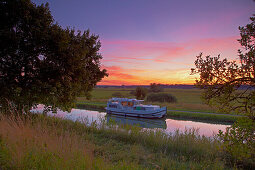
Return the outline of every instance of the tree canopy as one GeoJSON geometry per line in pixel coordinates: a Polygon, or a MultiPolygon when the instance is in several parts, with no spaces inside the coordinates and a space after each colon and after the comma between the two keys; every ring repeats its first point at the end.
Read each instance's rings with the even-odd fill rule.
{"type": "Polygon", "coordinates": [[[227,112],[234,111],[238,113],[243,113],[247,115],[254,120],[255,118],[254,112],[255,112],[255,50],[255,44],[254,46],[255,38],[255,15],[249,19],[251,19],[251,23],[248,24],[244,27],[239,27],[241,37],[242,38],[238,40],[243,48],[238,50],[239,57],[237,60],[231,61],[225,58],[221,61],[220,56],[214,57],[206,56],[204,60],[201,53],[196,59],[195,64],[196,68],[191,69],[191,74],[199,74],[199,78],[196,82],[196,86],[204,90],[203,97],[207,104],[214,105],[227,112]]]}
{"type": "Polygon", "coordinates": [[[107,76],[106,70],[100,68],[100,61],[103,57],[98,53],[101,45],[97,35],[91,34],[89,30],[82,32],[78,30],[68,28],[64,29],[55,22],[50,12],[48,3],[37,6],[29,0],[4,0],[0,2],[0,18],[1,22],[0,27],[0,102],[2,106],[6,106],[9,102],[15,105],[17,108],[28,109],[32,106],[39,103],[60,108],[64,110],[69,110],[78,95],[84,95],[89,98],[90,92],[93,88],[103,77],[107,76]]]}
{"type": "Polygon", "coordinates": [[[150,92],[158,93],[159,92],[163,92],[164,89],[163,88],[161,84],[154,83],[150,83],[150,90],[149,88],[150,92]]]}
{"type": "Polygon", "coordinates": [[[191,69],[191,74],[199,74],[199,79],[197,79],[195,85],[200,88],[204,89],[203,96],[202,96],[206,103],[214,106],[226,112],[234,112],[244,114],[248,117],[241,117],[230,127],[226,128],[226,132],[219,131],[218,138],[222,141],[221,150],[228,158],[227,163],[238,167],[242,167],[245,169],[254,169],[255,147],[254,138],[255,140],[255,65],[255,25],[255,15],[249,19],[252,21],[244,27],[239,27],[241,38],[238,40],[243,48],[238,50],[239,57],[237,60],[231,61],[226,59],[221,60],[220,56],[214,57],[206,56],[204,60],[201,53],[196,59],[195,64],[196,68],[191,69]]]}
{"type": "Polygon", "coordinates": [[[147,94],[147,89],[143,87],[137,86],[139,87],[136,87],[134,95],[137,97],[135,98],[140,100],[145,98],[147,94]]]}

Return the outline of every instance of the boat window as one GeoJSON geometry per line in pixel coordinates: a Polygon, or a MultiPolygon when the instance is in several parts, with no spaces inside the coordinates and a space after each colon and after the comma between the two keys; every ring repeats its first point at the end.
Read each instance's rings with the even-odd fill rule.
{"type": "Polygon", "coordinates": [[[128,102],[128,106],[132,107],[134,104],[133,102],[128,102]]]}
{"type": "Polygon", "coordinates": [[[113,108],[117,108],[117,105],[109,105],[109,107],[113,108]]]}
{"type": "Polygon", "coordinates": [[[125,102],[121,102],[121,103],[123,106],[127,106],[128,104],[128,102],[124,101],[125,102]]]}

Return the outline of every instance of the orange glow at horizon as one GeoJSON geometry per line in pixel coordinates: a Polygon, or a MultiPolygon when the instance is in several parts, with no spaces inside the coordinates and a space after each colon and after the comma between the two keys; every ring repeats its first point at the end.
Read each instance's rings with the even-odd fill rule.
{"type": "Polygon", "coordinates": [[[185,84],[190,85],[194,84],[195,80],[197,76],[194,76],[190,75],[190,70],[184,70],[186,69],[180,70],[166,70],[158,73],[154,70],[146,70],[140,72],[142,73],[135,73],[136,70],[131,70],[129,69],[125,70],[115,66],[113,67],[106,67],[107,70],[109,74],[109,76],[105,78],[100,82],[99,81],[98,85],[149,85],[150,83],[171,84],[185,84]],[[162,77],[160,78],[157,77],[162,77]]]}
{"type": "Polygon", "coordinates": [[[237,40],[238,36],[229,37],[196,40],[183,43],[159,42],[124,41],[102,41],[102,68],[106,69],[109,75],[110,76],[104,78],[98,85],[149,85],[150,83],[173,84],[194,84],[199,75],[190,75],[191,69],[195,67],[194,62],[196,60],[196,56],[203,52],[203,56],[209,55],[214,56],[221,54],[222,58],[227,58],[231,60],[237,59],[237,51],[240,47],[240,46],[237,40]]]}

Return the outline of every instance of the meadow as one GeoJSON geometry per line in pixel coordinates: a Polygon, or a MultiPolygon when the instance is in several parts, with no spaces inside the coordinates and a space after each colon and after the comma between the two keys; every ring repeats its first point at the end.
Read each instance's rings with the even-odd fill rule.
{"type": "MultiPolygon", "coordinates": [[[[0,113],[0,165],[1,169],[228,169],[243,168],[243,166],[234,161],[225,153],[221,142],[217,136],[210,138],[200,135],[196,129],[190,129],[181,134],[178,130],[170,134],[166,134],[160,130],[142,130],[141,127],[128,125],[118,125],[114,122],[108,123],[102,118],[100,125],[95,122],[89,125],[86,119],[82,122],[75,122],[54,117],[49,117],[44,115],[26,114],[21,114],[6,110],[7,112],[0,113]]],[[[82,104],[91,103],[87,105],[95,108],[104,108],[107,100],[112,97],[112,93],[119,92],[125,97],[133,97],[129,92],[134,89],[109,88],[105,89],[94,89],[92,93],[93,99],[87,100],[83,97],[78,97],[78,102],[82,104]]],[[[201,91],[194,89],[168,89],[164,91],[173,94],[183,103],[196,104],[202,104],[200,97],[201,91]]],[[[204,116],[198,113],[192,115],[200,118],[204,116]]],[[[172,112],[175,117],[180,118],[180,114],[172,112]]],[[[208,120],[207,116],[204,120],[208,120]]],[[[223,117],[218,118],[223,120],[223,117]]]]}
{"type": "Polygon", "coordinates": [[[122,126],[117,126],[113,123],[106,128],[104,122],[99,126],[95,123],[88,127],[85,120],[83,123],[40,115],[20,116],[8,116],[0,114],[0,167],[3,169],[171,169],[231,169],[234,165],[227,165],[227,160],[225,159],[223,150],[221,150],[221,143],[215,138],[209,138],[197,135],[196,130],[187,131],[183,133],[176,132],[170,135],[165,134],[159,130],[153,131],[141,131],[140,127],[124,125],[122,126]]]}
{"type": "MultiPolygon", "coordinates": [[[[237,120],[237,116],[228,114],[229,115],[218,113],[216,109],[209,106],[203,103],[201,96],[202,91],[199,89],[183,89],[165,88],[163,93],[167,93],[171,94],[177,98],[177,103],[170,103],[148,102],[143,102],[146,104],[153,104],[163,106],[167,106],[168,111],[167,115],[169,118],[188,119],[206,121],[211,121],[219,123],[225,123],[223,122],[232,123],[237,120]],[[216,113],[214,114],[205,114],[202,112],[211,113],[216,113]]],[[[92,92],[92,98],[89,100],[82,96],[77,98],[76,106],[77,108],[86,109],[105,110],[106,104],[109,98],[113,97],[113,93],[120,93],[123,97],[132,98],[136,98],[130,92],[135,90],[135,88],[95,88],[92,92]]]]}
{"type": "MultiPolygon", "coordinates": [[[[169,88],[165,88],[164,91],[165,93],[169,93],[176,97],[178,102],[176,103],[152,103],[166,106],[169,108],[167,109],[176,110],[191,111],[212,112],[216,112],[216,109],[210,107],[202,102],[201,95],[202,91],[199,89],[185,89],[169,88]]],[[[108,99],[112,97],[113,94],[117,92],[121,93],[123,97],[131,98],[135,98],[135,96],[131,95],[130,92],[135,90],[135,88],[95,88],[92,92],[92,97],[89,101],[84,97],[81,96],[77,98],[77,103],[87,102],[102,103],[106,103],[108,99]]]]}

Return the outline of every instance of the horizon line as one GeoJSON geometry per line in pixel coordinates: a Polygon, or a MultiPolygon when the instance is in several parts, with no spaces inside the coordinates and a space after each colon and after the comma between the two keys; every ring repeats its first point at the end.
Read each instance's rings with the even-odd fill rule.
{"type": "MultiPolygon", "coordinates": [[[[101,84],[99,85],[95,85],[98,86],[150,86],[150,84],[147,84],[141,85],[142,84],[138,85],[135,84],[131,85],[124,85],[126,84],[120,85],[105,85],[101,84]]],[[[181,85],[190,85],[194,86],[194,84],[167,84],[155,83],[158,84],[165,86],[181,85]]]]}

